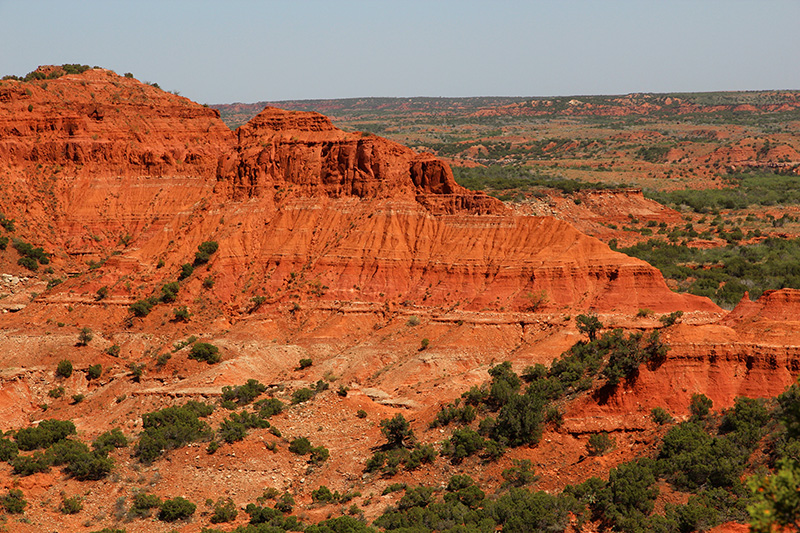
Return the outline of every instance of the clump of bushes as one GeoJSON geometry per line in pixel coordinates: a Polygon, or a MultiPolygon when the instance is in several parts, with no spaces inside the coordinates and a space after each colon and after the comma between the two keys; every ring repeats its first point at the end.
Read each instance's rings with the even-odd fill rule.
{"type": "Polygon", "coordinates": [[[210,415],[213,411],[213,406],[194,401],[190,401],[179,407],[170,407],[143,415],[143,430],[135,450],[135,454],[143,463],[151,463],[160,456],[163,452],[171,450],[192,442],[203,440],[208,440],[213,436],[213,432],[207,423],[199,419],[210,415]]]}
{"type": "Polygon", "coordinates": [[[188,356],[189,358],[209,364],[215,364],[221,361],[221,358],[218,347],[215,346],[209,343],[201,342],[196,342],[193,346],[188,356]]]}

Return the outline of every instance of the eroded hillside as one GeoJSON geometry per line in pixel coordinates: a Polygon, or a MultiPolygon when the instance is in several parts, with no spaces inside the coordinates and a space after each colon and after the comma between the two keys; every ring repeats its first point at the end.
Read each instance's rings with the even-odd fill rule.
{"type": "MultiPolygon", "coordinates": [[[[493,198],[458,186],[447,163],[377,136],[337,130],[324,115],[267,108],[233,134],[212,110],[101,68],[51,79],[0,83],[0,153],[4,249],[0,254],[2,281],[0,430],[19,430],[50,418],[74,421],[78,440],[88,442],[118,426],[131,446],[104,450],[114,466],[102,475],[82,476],[53,462],[32,468],[36,453],[23,448],[21,460],[0,464],[0,481],[5,489],[20,488],[29,502],[23,520],[8,518],[15,531],[40,531],[57,523],[70,532],[123,526],[130,531],[200,531],[217,514],[205,499],[231,498],[241,526],[258,515],[240,510],[254,502],[286,510],[287,500],[262,499],[270,487],[295,499],[287,514],[310,524],[345,512],[371,521],[401,499],[393,484],[445,486],[454,474],[470,474],[487,493],[503,493],[501,472],[528,459],[541,477],[537,488],[558,491],[654,449],[665,430],[649,415],[654,407],[666,407],[675,417],[686,418],[693,393],[707,395],[718,409],[732,406],[736,396],[773,397],[793,382],[798,365],[796,330],[789,321],[796,293],[773,293],[728,315],[706,298],[671,292],[659,271],[552,217],[524,215],[493,198]],[[440,443],[457,434],[452,425],[431,426],[441,407],[496,377],[498,367],[521,374],[540,363],[527,380],[554,379],[563,390],[545,401],[554,413],[535,440],[530,432],[511,439],[499,429],[485,431],[485,453],[458,458],[440,443]],[[597,319],[592,335],[613,334],[637,354],[636,364],[610,385],[619,370],[604,347],[596,369],[572,380],[550,363],[568,359],[572,346],[591,346],[583,320],[597,319]],[[218,406],[196,438],[145,447],[155,411],[193,400],[218,406]],[[379,447],[392,451],[379,422],[401,415],[416,435],[419,464],[371,469],[367,463],[379,447]],[[138,492],[185,497],[199,506],[193,518],[170,523],[135,516],[138,492]],[[255,411],[230,390],[250,380],[265,386],[254,397],[279,399],[284,409],[257,417],[273,404],[263,401],[255,411]],[[618,443],[610,454],[586,455],[588,438],[606,430],[618,443]],[[83,510],[73,516],[58,511],[62,493],[82,496],[83,510]],[[340,493],[336,505],[311,495],[323,485],[340,493]],[[308,437],[311,455],[297,453],[301,437],[308,437]]],[[[656,204],[630,193],[628,207],[665,216],[656,204]]],[[[502,417],[500,400],[489,393],[475,408],[502,417]]],[[[603,209],[602,194],[585,194],[585,203],[603,209]]],[[[669,490],[658,501],[682,500],[669,490]]]]}

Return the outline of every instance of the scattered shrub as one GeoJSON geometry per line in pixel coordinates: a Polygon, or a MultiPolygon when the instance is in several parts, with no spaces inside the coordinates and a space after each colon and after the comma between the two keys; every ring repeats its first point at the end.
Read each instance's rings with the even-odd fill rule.
{"type": "Polygon", "coordinates": [[[303,370],[311,366],[312,366],[313,362],[312,359],[308,358],[303,358],[298,361],[300,362],[299,363],[297,369],[299,370],[303,370]]]}
{"type": "Polygon", "coordinates": [[[213,407],[196,401],[189,401],[184,406],[176,407],[170,407],[143,415],[143,429],[134,453],[145,463],[151,463],[164,452],[177,448],[188,443],[211,438],[213,434],[208,424],[199,419],[209,415],[213,412],[213,407]]]}
{"type": "Polygon", "coordinates": [[[203,361],[209,364],[217,364],[221,359],[218,347],[208,343],[200,342],[196,342],[193,346],[188,356],[191,359],[199,361],[203,361]]]}
{"type": "Polygon", "coordinates": [[[186,519],[193,515],[196,509],[196,505],[182,497],[179,496],[172,499],[163,500],[158,517],[159,521],[171,522],[186,519]]]}
{"type": "Polygon", "coordinates": [[[299,437],[294,439],[290,442],[289,449],[290,452],[300,455],[304,455],[310,453],[312,449],[312,445],[307,437],[299,437]]]}
{"type": "Polygon", "coordinates": [[[592,456],[598,456],[602,455],[607,451],[614,447],[615,443],[613,439],[605,432],[592,434],[590,437],[587,444],[587,452],[592,456]]]}
{"type": "Polygon", "coordinates": [[[59,509],[62,514],[68,514],[70,515],[79,513],[83,508],[82,498],[78,496],[68,498],[62,494],[62,503],[59,509]]]}
{"type": "Polygon", "coordinates": [[[198,251],[196,252],[194,261],[193,266],[199,266],[205,264],[210,260],[210,256],[215,253],[218,249],[218,243],[215,241],[205,241],[198,246],[198,251]]]}
{"type": "Polygon", "coordinates": [[[664,425],[672,422],[673,419],[667,410],[661,407],[656,407],[651,410],[651,418],[653,422],[659,425],[664,425]]]}
{"type": "Polygon", "coordinates": [[[296,405],[307,401],[313,398],[315,394],[313,390],[306,388],[302,388],[295,391],[292,395],[291,401],[292,405],[296,405]]]}
{"type": "Polygon", "coordinates": [[[71,360],[64,359],[59,362],[57,366],[56,373],[57,377],[69,378],[72,374],[73,370],[73,366],[71,360]]]}
{"type": "Polygon", "coordinates": [[[98,363],[99,364],[92,365],[88,368],[87,373],[87,379],[92,380],[100,378],[102,374],[102,365],[98,363]]]}
{"type": "Polygon", "coordinates": [[[9,489],[6,494],[0,497],[0,505],[8,514],[22,514],[27,504],[22,491],[18,489],[9,489]]]}
{"type": "Polygon", "coordinates": [[[235,504],[231,498],[223,499],[219,498],[214,505],[214,511],[209,522],[214,523],[221,523],[234,521],[238,515],[238,511],[235,504]]]}

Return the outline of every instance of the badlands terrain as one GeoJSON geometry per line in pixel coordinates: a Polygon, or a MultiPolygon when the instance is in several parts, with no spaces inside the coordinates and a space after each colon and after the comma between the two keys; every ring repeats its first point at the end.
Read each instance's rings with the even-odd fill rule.
{"type": "Polygon", "coordinates": [[[776,272],[765,267],[791,257],[796,228],[797,93],[601,97],[562,99],[366,100],[209,107],[106,69],[67,65],[0,82],[0,344],[0,488],[3,528],[14,532],[386,531],[641,531],[746,530],[752,497],[744,482],[796,454],[796,426],[800,294],[792,261],[776,272]],[[769,202],[759,188],[772,178],[784,194],[769,202]],[[663,250],[661,270],[634,256],[663,250]],[[334,118],[303,109],[312,104],[334,118]],[[693,206],[689,188],[705,201],[693,206]]]}

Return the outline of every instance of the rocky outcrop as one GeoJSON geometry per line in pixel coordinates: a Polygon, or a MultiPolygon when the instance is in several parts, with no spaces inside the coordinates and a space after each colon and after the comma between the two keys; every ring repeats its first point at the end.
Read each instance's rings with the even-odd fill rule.
{"type": "Polygon", "coordinates": [[[362,198],[391,198],[405,200],[416,200],[431,211],[437,213],[473,212],[478,214],[501,213],[505,210],[500,202],[483,194],[467,190],[456,183],[448,166],[441,161],[425,154],[419,154],[401,145],[373,135],[345,132],[334,127],[327,118],[317,113],[287,111],[269,107],[237,130],[238,142],[236,150],[221,160],[219,172],[221,188],[234,198],[260,197],[289,189],[304,196],[337,198],[347,196],[362,198]]]}
{"type": "MultiPolygon", "coordinates": [[[[173,278],[179,265],[191,259],[198,243],[212,238],[221,244],[211,263],[217,282],[215,293],[237,310],[255,294],[270,294],[278,302],[311,286],[316,300],[364,300],[384,304],[407,302],[428,306],[461,306],[466,309],[549,310],[573,309],[673,311],[677,309],[719,311],[709,300],[668,291],[659,272],[643,262],[615,252],[552,217],[516,217],[497,200],[457,185],[446,163],[377,136],[342,131],[320,114],[267,108],[234,134],[224,128],[215,111],[100,68],[78,75],[27,83],[9,81],[0,86],[1,160],[14,178],[3,185],[7,192],[0,209],[22,220],[22,229],[76,258],[91,254],[107,261],[105,268],[64,285],[55,292],[111,281],[116,271],[150,283],[173,278]],[[120,256],[101,256],[116,247],[120,256]],[[154,268],[159,260],[168,268],[154,268]]],[[[137,298],[152,290],[146,282],[138,289],[117,287],[117,295],[137,298]]]]}

